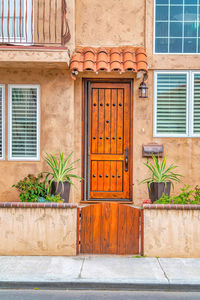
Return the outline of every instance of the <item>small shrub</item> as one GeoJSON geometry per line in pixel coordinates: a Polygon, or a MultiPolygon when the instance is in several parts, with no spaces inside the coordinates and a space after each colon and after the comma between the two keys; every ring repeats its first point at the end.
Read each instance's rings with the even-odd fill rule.
{"type": "Polygon", "coordinates": [[[65,201],[61,198],[60,194],[56,195],[47,195],[46,197],[46,201],[57,203],[61,203],[65,201]]]}
{"type": "Polygon", "coordinates": [[[20,192],[20,200],[23,202],[37,202],[40,197],[46,198],[47,194],[47,190],[45,186],[45,182],[44,182],[42,174],[38,174],[37,176],[30,174],[22,180],[17,183],[18,184],[11,186],[14,187],[20,192]]]}
{"type": "Polygon", "coordinates": [[[153,203],[157,204],[183,204],[187,205],[192,204],[200,204],[200,189],[197,185],[194,190],[188,185],[187,187],[185,184],[184,188],[181,189],[181,193],[179,195],[175,196],[168,196],[163,194],[161,198],[153,203]]]}

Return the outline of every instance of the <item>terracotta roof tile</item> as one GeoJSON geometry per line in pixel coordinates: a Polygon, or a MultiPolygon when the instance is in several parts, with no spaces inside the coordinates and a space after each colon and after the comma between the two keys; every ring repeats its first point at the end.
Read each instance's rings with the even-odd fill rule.
{"type": "Polygon", "coordinates": [[[100,48],[86,47],[80,48],[80,47],[75,50],[72,56],[70,64],[70,68],[73,79],[80,72],[88,71],[97,72],[101,71],[108,72],[115,71],[123,73],[126,72],[135,72],[142,71],[147,72],[148,68],[147,67],[147,58],[145,49],[142,47],[114,47],[110,48],[106,47],[105,48],[101,47],[100,48]]]}

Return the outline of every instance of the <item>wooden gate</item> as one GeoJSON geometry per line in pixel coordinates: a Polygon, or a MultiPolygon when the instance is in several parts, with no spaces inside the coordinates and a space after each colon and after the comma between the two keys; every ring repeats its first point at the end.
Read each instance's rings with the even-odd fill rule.
{"type": "Polygon", "coordinates": [[[122,254],[126,255],[131,254],[139,254],[141,247],[139,247],[140,223],[141,210],[128,205],[116,203],[103,202],[98,204],[91,205],[81,208],[80,229],[80,253],[97,254],[122,254]]]}

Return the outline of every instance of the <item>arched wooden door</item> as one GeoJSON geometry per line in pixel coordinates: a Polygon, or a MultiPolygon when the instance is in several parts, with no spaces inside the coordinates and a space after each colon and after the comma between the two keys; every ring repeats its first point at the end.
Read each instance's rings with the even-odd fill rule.
{"type": "Polygon", "coordinates": [[[85,89],[85,162],[84,175],[85,179],[84,200],[109,200],[130,201],[131,197],[132,177],[132,114],[131,91],[131,82],[119,82],[87,81],[85,89]]]}

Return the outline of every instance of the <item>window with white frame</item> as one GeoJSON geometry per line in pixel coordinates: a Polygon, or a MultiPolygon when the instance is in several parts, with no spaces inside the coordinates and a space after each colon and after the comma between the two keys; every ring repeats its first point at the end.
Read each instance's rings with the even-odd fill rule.
{"type": "Polygon", "coordinates": [[[5,126],[4,122],[5,115],[5,111],[4,107],[5,103],[5,90],[4,85],[0,85],[0,160],[4,159],[5,153],[4,154],[5,149],[4,148],[5,134],[4,130],[5,126]]]}
{"type": "Polygon", "coordinates": [[[155,53],[200,53],[200,0],[155,0],[155,53]]]}
{"type": "Polygon", "coordinates": [[[0,0],[0,40],[4,42],[26,42],[31,43],[33,39],[33,5],[31,0],[0,0]]]}
{"type": "Polygon", "coordinates": [[[9,85],[8,90],[9,97],[8,102],[9,116],[8,133],[9,131],[8,140],[8,160],[39,160],[40,156],[40,90],[39,86],[35,85],[9,85]]]}
{"type": "Polygon", "coordinates": [[[186,71],[163,71],[154,73],[155,78],[154,95],[154,136],[167,137],[200,137],[200,72],[186,71]]]}

